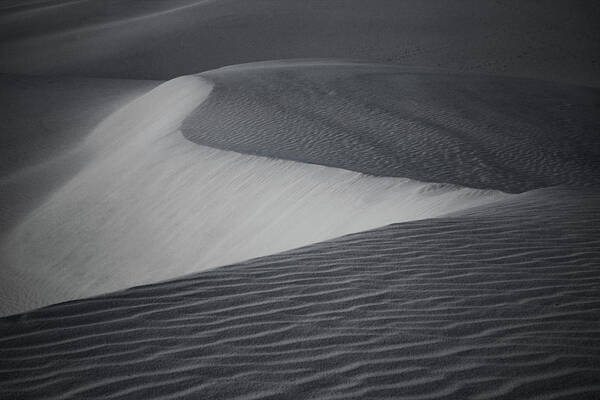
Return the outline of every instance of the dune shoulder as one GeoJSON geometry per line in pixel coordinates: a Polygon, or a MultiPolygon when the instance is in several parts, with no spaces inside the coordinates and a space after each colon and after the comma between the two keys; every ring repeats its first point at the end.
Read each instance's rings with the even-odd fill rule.
{"type": "Polygon", "coordinates": [[[499,200],[509,195],[498,190],[483,190],[395,177],[376,177],[352,171],[280,158],[275,159],[199,145],[186,139],[180,130],[181,122],[212,95],[214,83],[202,77],[188,76],[169,81],[120,109],[100,123],[78,147],[87,155],[85,163],[69,180],[51,193],[44,202],[19,221],[1,245],[1,260],[6,276],[2,285],[4,314],[11,314],[58,302],[90,296],[154,282],[275,253],[396,222],[435,217],[454,211],[499,200]]]}
{"type": "Polygon", "coordinates": [[[0,238],[7,234],[23,217],[38,205],[54,190],[72,177],[90,156],[83,151],[78,151],[78,147],[102,120],[128,103],[161,83],[156,81],[55,77],[41,77],[7,74],[0,74],[0,124],[2,128],[0,135],[0,238]]]}

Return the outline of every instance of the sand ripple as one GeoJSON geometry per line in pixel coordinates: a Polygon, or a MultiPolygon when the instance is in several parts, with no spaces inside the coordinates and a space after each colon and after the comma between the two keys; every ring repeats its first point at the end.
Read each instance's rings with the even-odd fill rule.
{"type": "Polygon", "coordinates": [[[544,189],[448,217],[397,224],[210,271],[174,281],[137,288],[105,296],[61,304],[0,321],[0,395],[4,398],[199,398],[245,399],[268,398],[356,399],[380,398],[437,399],[597,398],[600,392],[600,209],[600,193],[591,191],[574,196],[570,189],[544,189]]]}

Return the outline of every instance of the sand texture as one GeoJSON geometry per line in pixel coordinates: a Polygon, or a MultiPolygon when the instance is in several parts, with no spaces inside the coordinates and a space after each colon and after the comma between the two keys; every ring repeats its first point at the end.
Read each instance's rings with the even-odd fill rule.
{"type": "Polygon", "coordinates": [[[4,320],[0,324],[0,393],[5,398],[162,398],[265,399],[286,398],[337,399],[405,398],[410,399],[595,399],[600,389],[600,278],[597,270],[600,263],[600,196],[597,191],[584,193],[558,188],[537,191],[482,208],[471,214],[403,223],[368,231],[160,284],[141,287],[105,296],[61,304],[4,320]]]}
{"type": "Polygon", "coordinates": [[[77,153],[88,155],[69,180],[51,194],[12,229],[0,247],[4,278],[0,283],[2,314],[12,314],[51,304],[173,278],[202,270],[294,248],[347,234],[398,222],[433,217],[498,200],[507,196],[504,192],[424,182],[394,177],[376,177],[342,169],[249,155],[198,145],[187,140],[178,129],[179,124],[201,103],[212,96],[213,83],[199,77],[183,77],[163,84],[107,118],[77,147],[77,153]]]}
{"type": "Polygon", "coordinates": [[[46,399],[387,400],[600,400],[600,1],[592,0],[5,0],[0,1],[0,400],[46,399]]]}

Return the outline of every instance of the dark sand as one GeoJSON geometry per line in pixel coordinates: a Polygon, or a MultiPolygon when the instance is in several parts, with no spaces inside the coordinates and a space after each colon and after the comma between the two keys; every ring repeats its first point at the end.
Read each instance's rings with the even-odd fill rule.
{"type": "Polygon", "coordinates": [[[179,76],[245,62],[290,58],[349,58],[422,67],[446,68],[450,70],[501,74],[600,86],[600,4],[595,0],[496,1],[488,0],[447,1],[395,0],[253,0],[188,0],[128,1],[119,0],[65,1],[10,3],[0,10],[0,72],[165,80],[179,76]]]}
{"type": "Polygon", "coordinates": [[[521,195],[499,206],[485,207],[469,214],[394,225],[156,285],[140,287],[101,297],[61,304],[0,321],[0,394],[5,398],[145,398],[273,399],[277,398],[346,399],[400,398],[417,399],[596,399],[600,389],[600,229],[599,193],[547,188],[521,195]]]}

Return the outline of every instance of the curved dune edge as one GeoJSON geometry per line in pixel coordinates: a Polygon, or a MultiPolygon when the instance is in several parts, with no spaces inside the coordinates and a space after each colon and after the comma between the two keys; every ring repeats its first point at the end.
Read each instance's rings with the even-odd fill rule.
{"type": "Polygon", "coordinates": [[[600,284],[600,193],[555,188],[518,195],[479,210],[476,214],[408,222],[344,237],[159,284],[140,287],[109,295],[56,305],[22,315],[0,320],[0,394],[8,398],[140,398],[153,399],[198,398],[224,399],[271,398],[350,399],[378,398],[437,399],[595,399],[600,391],[600,294],[597,289],[600,284]]]}
{"type": "Polygon", "coordinates": [[[509,78],[491,75],[455,74],[437,70],[334,60],[282,60],[231,66],[199,74],[215,83],[212,95],[186,118],[182,126],[184,136],[195,143],[238,152],[342,168],[377,176],[394,176],[430,182],[445,182],[466,187],[493,189],[514,193],[557,185],[600,186],[600,139],[597,134],[600,130],[600,90],[541,81],[509,78]]]}
{"type": "Polygon", "coordinates": [[[87,165],[29,215],[10,233],[0,249],[5,279],[1,279],[2,314],[11,314],[58,302],[75,299],[168,279],[209,268],[233,263],[397,222],[434,217],[445,213],[491,202],[509,196],[501,192],[480,190],[394,178],[378,178],[340,169],[245,155],[196,145],[183,138],[178,128],[182,120],[211,94],[212,84],[204,79],[190,76],[168,81],[103,121],[81,146],[90,155],[87,165]]]}

